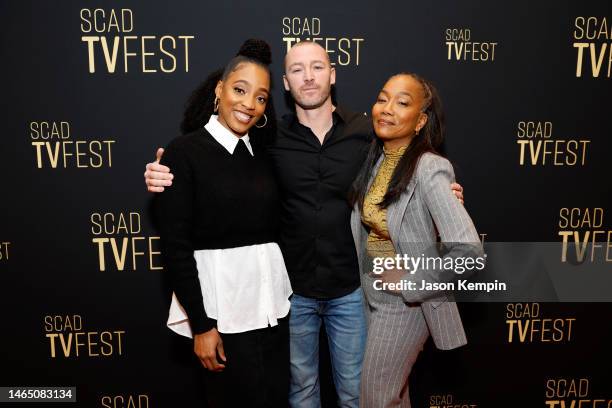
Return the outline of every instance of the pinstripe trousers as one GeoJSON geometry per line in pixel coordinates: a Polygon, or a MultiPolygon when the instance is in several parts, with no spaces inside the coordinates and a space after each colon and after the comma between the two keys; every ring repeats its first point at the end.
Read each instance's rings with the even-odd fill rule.
{"type": "Polygon", "coordinates": [[[430,334],[420,305],[408,306],[401,295],[391,294],[373,289],[374,278],[366,274],[361,274],[361,281],[366,303],[368,323],[368,334],[361,378],[360,408],[380,408],[395,407],[410,408],[410,403],[408,385],[408,377],[418,356],[430,334]]]}

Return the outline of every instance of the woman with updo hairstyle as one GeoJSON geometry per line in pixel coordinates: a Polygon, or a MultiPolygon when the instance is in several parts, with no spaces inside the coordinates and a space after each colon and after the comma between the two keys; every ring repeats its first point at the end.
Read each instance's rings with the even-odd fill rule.
{"type": "Polygon", "coordinates": [[[271,54],[268,44],[259,40],[248,40],[224,68],[213,73],[198,87],[189,100],[181,127],[183,135],[172,140],[163,153],[162,163],[173,168],[173,188],[155,198],[156,215],[161,234],[164,263],[173,292],[168,324],[173,331],[194,339],[194,351],[205,369],[205,391],[210,407],[287,407],[289,375],[288,299],[292,293],[280,248],[277,243],[279,195],[275,177],[264,148],[267,138],[274,137],[276,126],[271,98],[270,71],[271,54]]]}
{"type": "Polygon", "coordinates": [[[454,280],[458,274],[438,267],[450,260],[482,257],[483,251],[475,227],[467,212],[448,187],[455,180],[451,163],[438,153],[444,136],[445,127],[442,106],[437,90],[429,81],[413,73],[400,73],[389,78],[380,92],[372,108],[373,127],[377,137],[373,140],[366,160],[352,187],[350,198],[353,208],[351,225],[359,259],[361,282],[367,304],[368,332],[361,379],[360,406],[364,408],[410,407],[408,384],[409,373],[430,334],[437,348],[446,350],[463,346],[467,341],[457,306],[451,294],[426,288],[421,290],[422,285],[454,280]],[[382,270],[374,267],[386,258],[396,258],[396,254],[413,258],[428,257],[441,260],[413,271],[404,269],[402,265],[382,270]],[[437,244],[445,248],[439,253],[437,244]]]}

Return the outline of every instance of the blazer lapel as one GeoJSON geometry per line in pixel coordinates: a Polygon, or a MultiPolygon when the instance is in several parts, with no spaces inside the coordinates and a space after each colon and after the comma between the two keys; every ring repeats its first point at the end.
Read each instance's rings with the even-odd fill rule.
{"type": "Polygon", "coordinates": [[[414,176],[406,188],[406,189],[401,195],[398,201],[390,205],[387,209],[387,225],[392,242],[394,242],[396,249],[399,242],[399,235],[401,228],[401,222],[407,206],[414,192],[417,182],[414,176]]]}
{"type": "Polygon", "coordinates": [[[355,247],[358,258],[359,264],[361,265],[363,255],[364,245],[361,244],[364,238],[364,228],[361,222],[361,214],[357,203],[352,210],[351,217],[351,228],[355,247]]]}
{"type": "MultiPolygon", "coordinates": [[[[357,204],[356,203],[351,214],[351,228],[356,249],[360,266],[363,260],[363,255],[365,251],[365,244],[367,237],[366,231],[361,221],[361,213],[357,204]]],[[[378,170],[382,163],[384,157],[381,155],[374,167],[372,174],[368,182],[367,191],[370,189],[378,170]]]]}

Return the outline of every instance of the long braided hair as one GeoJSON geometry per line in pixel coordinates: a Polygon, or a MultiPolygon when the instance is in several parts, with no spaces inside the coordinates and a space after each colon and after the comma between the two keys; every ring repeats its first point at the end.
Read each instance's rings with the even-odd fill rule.
{"type": "MultiPolygon", "coordinates": [[[[391,204],[397,201],[410,182],[416,169],[421,155],[427,152],[438,154],[445,134],[445,119],[441,101],[437,90],[429,81],[414,73],[402,72],[395,75],[408,75],[421,84],[425,97],[421,111],[426,114],[428,118],[425,125],[418,134],[414,136],[409,146],[399,161],[393,173],[386,193],[382,200],[379,204],[380,208],[386,208],[391,204]]],[[[357,203],[362,211],[369,182],[374,168],[380,156],[383,152],[383,141],[376,137],[372,142],[365,161],[353,184],[349,193],[349,200],[352,206],[357,203]]]]}

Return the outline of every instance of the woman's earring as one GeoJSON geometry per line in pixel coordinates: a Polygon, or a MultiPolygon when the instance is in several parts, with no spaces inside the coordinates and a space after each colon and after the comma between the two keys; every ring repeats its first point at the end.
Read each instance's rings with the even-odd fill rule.
{"type": "Polygon", "coordinates": [[[263,125],[260,126],[256,124],[255,126],[258,128],[262,128],[266,126],[267,122],[267,117],[264,112],[264,120],[265,120],[263,125]]]}
{"type": "Polygon", "coordinates": [[[218,96],[216,96],[214,102],[214,113],[216,114],[218,111],[219,100],[218,96]]]}

